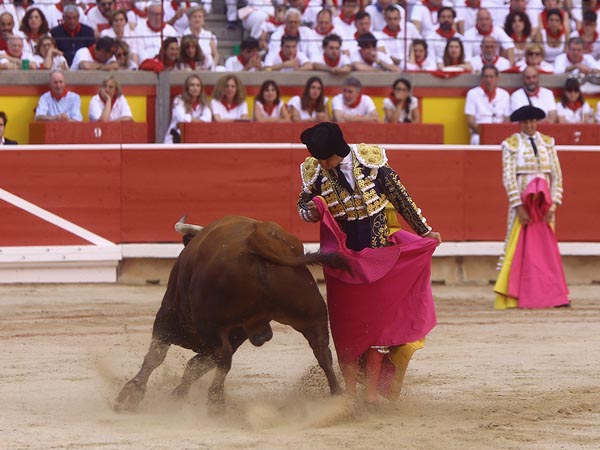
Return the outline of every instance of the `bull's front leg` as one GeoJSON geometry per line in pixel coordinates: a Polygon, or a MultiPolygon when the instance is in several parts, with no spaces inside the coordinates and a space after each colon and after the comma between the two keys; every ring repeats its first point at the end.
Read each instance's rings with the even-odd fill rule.
{"type": "Polygon", "coordinates": [[[163,363],[169,348],[170,344],[163,341],[153,339],[148,352],[145,357],[140,371],[122,388],[115,401],[114,408],[117,412],[126,410],[130,411],[135,409],[144,397],[148,380],[152,372],[163,363]]]}
{"type": "Polygon", "coordinates": [[[224,412],[225,408],[225,404],[224,383],[227,375],[231,368],[232,362],[233,349],[229,340],[227,332],[222,332],[220,337],[222,345],[217,349],[213,353],[217,368],[216,370],[215,377],[209,389],[208,396],[208,407],[209,413],[216,414],[220,414],[224,412]]]}

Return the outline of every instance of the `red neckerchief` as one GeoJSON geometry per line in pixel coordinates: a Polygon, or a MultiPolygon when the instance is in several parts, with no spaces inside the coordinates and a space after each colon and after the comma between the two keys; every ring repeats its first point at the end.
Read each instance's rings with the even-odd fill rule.
{"type": "Polygon", "coordinates": [[[517,43],[525,43],[527,39],[527,36],[523,35],[522,37],[518,37],[515,33],[512,33],[510,36],[516,44],[517,43]]]}
{"type": "Polygon", "coordinates": [[[337,67],[340,61],[341,57],[341,56],[334,60],[330,59],[325,53],[323,55],[324,61],[328,67],[337,67]]]}
{"type": "Polygon", "coordinates": [[[422,69],[424,64],[426,60],[427,59],[424,59],[420,61],[417,61],[415,58],[415,63],[418,67],[422,69]]]}
{"type": "Polygon", "coordinates": [[[355,102],[349,105],[346,105],[350,108],[356,108],[360,104],[362,96],[362,94],[359,94],[355,102]]]}
{"type": "Polygon", "coordinates": [[[361,57],[365,63],[369,65],[370,66],[372,66],[376,59],[369,60],[365,58],[363,54],[361,52],[361,57]]]}
{"type": "MultiPolygon", "coordinates": [[[[541,18],[543,27],[547,32],[549,34],[547,19],[548,10],[543,10],[541,14],[541,18]]],[[[561,25],[564,21],[564,16],[562,11],[561,14],[561,25]]],[[[564,31],[565,30],[561,30],[561,35],[564,31]]]]}
{"type": "Polygon", "coordinates": [[[245,60],[242,54],[239,54],[237,57],[238,60],[242,65],[244,68],[248,62],[249,61],[245,60]]]}
{"type": "Polygon", "coordinates": [[[132,10],[136,16],[137,16],[141,18],[147,18],[148,13],[147,10],[142,11],[134,6],[132,10]]]}
{"type": "Polygon", "coordinates": [[[63,98],[67,96],[68,92],[68,91],[66,88],[63,93],[59,96],[55,96],[53,92],[51,91],[50,90],[51,96],[54,100],[59,101],[63,98]]]}
{"type": "Polygon", "coordinates": [[[235,102],[231,104],[226,103],[227,102],[223,99],[221,102],[228,112],[234,109],[239,105],[235,102]]]}
{"type": "Polygon", "coordinates": [[[334,27],[332,24],[329,29],[324,33],[320,32],[319,30],[315,28],[314,31],[321,36],[326,36],[332,32],[334,28],[334,27]]]}
{"type": "Polygon", "coordinates": [[[483,91],[487,97],[490,103],[493,101],[496,95],[496,88],[494,88],[491,92],[486,89],[482,83],[480,86],[483,91]]]}
{"type": "Polygon", "coordinates": [[[450,64],[447,65],[451,66],[455,66],[460,64],[460,63],[458,59],[455,59],[451,61],[450,64]]]}
{"type": "Polygon", "coordinates": [[[43,34],[32,34],[27,37],[27,41],[30,42],[33,40],[33,41],[37,42],[42,35],[43,34]]]}
{"type": "Polygon", "coordinates": [[[89,4],[84,10],[84,14],[87,16],[88,13],[93,9],[97,7],[95,4],[89,4]]]}
{"type": "Polygon", "coordinates": [[[355,19],[355,15],[353,15],[349,18],[347,19],[340,14],[339,16],[338,16],[340,20],[341,20],[348,25],[350,25],[354,23],[355,19]]]}
{"type": "Polygon", "coordinates": [[[401,30],[400,31],[400,27],[397,31],[393,31],[389,29],[387,25],[382,29],[382,31],[383,33],[391,37],[396,38],[401,30]]]}
{"type": "Polygon", "coordinates": [[[284,27],[284,32],[283,34],[287,36],[295,36],[300,37],[299,32],[299,30],[298,30],[294,33],[289,32],[287,28],[288,27],[284,27]]]}
{"type": "Polygon", "coordinates": [[[177,61],[167,61],[166,58],[164,62],[163,60],[163,63],[166,69],[167,68],[174,69],[176,62],[177,61]]]}
{"type": "Polygon", "coordinates": [[[63,28],[68,35],[72,38],[73,38],[80,32],[81,28],[81,24],[79,23],[76,29],[72,31],[68,30],[62,23],[63,28]]]}
{"type": "Polygon", "coordinates": [[[480,7],[481,1],[479,0],[466,0],[466,2],[465,2],[467,7],[475,9],[479,9],[480,7]]]}
{"type": "Polygon", "coordinates": [[[64,12],[62,4],[58,3],[54,5],[61,13],[64,12]]]}
{"type": "Polygon", "coordinates": [[[440,6],[434,6],[429,3],[429,0],[422,0],[422,4],[429,9],[429,11],[433,12],[437,12],[442,7],[440,6]]]}
{"type": "Polygon", "coordinates": [[[490,36],[493,31],[493,24],[492,26],[488,32],[483,32],[477,25],[476,28],[477,30],[480,35],[485,36],[490,36]]]}
{"type": "Polygon", "coordinates": [[[262,103],[263,108],[267,116],[271,117],[276,107],[276,105],[274,104],[269,105],[265,103],[262,103]]]}
{"type": "Polygon", "coordinates": [[[584,58],[582,57],[584,56],[582,56],[580,61],[573,61],[569,55],[568,52],[566,55],[569,62],[573,64],[577,64],[582,63],[584,58]]]}
{"type": "Polygon", "coordinates": [[[526,89],[524,89],[525,92],[528,97],[536,97],[538,96],[540,91],[540,88],[539,85],[533,93],[531,93],[526,89]]]}
{"type": "Polygon", "coordinates": [[[192,110],[195,111],[200,105],[198,101],[197,100],[192,103],[192,110]]]}
{"type": "Polygon", "coordinates": [[[95,51],[95,44],[91,45],[93,46],[88,47],[88,49],[90,53],[91,56],[95,62],[101,62],[97,59],[95,51]]]}
{"type": "Polygon", "coordinates": [[[104,23],[106,24],[98,24],[96,25],[98,32],[100,32],[111,27],[112,26],[108,23],[104,23]]]}
{"type": "Polygon", "coordinates": [[[277,27],[283,24],[285,22],[281,22],[277,20],[276,19],[274,16],[269,16],[268,22],[272,24],[277,27]]]}
{"type": "Polygon", "coordinates": [[[554,39],[560,39],[560,37],[564,34],[564,30],[562,27],[559,32],[555,33],[553,33],[548,29],[546,29],[546,33],[548,37],[550,37],[554,39]]]}
{"type": "Polygon", "coordinates": [[[185,61],[185,63],[189,65],[189,66],[192,70],[196,70],[196,61],[185,61]]]}
{"type": "Polygon", "coordinates": [[[290,58],[285,56],[281,50],[280,49],[279,55],[282,61],[282,62],[286,62],[286,61],[290,60],[290,58]]]}
{"type": "Polygon", "coordinates": [[[444,31],[439,28],[435,30],[437,34],[443,37],[447,40],[453,37],[456,33],[457,32],[453,29],[447,30],[449,31],[444,31]]]}
{"type": "Polygon", "coordinates": [[[162,22],[160,27],[156,28],[154,28],[150,23],[148,19],[146,22],[149,29],[154,32],[159,32],[166,27],[166,22],[162,22]]]}
{"type": "Polygon", "coordinates": [[[395,97],[393,93],[392,92],[389,96],[389,98],[394,105],[397,106],[400,104],[400,101],[395,97]]]}
{"type": "Polygon", "coordinates": [[[499,59],[499,55],[496,55],[493,61],[492,62],[488,62],[485,60],[484,59],[482,54],[481,57],[481,58],[483,65],[487,64],[491,64],[495,65],[496,63],[499,59]]]}
{"type": "MultiPolygon", "coordinates": [[[[111,106],[110,104],[111,112],[113,108],[118,97],[116,94],[111,98],[111,106]]],[[[102,97],[100,97],[101,101],[105,104],[106,104],[102,97]]]]}
{"type": "Polygon", "coordinates": [[[573,103],[567,103],[566,106],[568,108],[575,112],[582,107],[582,102],[578,100],[573,103]]]}
{"type": "Polygon", "coordinates": [[[8,48],[5,51],[9,56],[20,59],[22,58],[22,53],[21,51],[21,55],[16,55],[11,53],[8,48]]]}

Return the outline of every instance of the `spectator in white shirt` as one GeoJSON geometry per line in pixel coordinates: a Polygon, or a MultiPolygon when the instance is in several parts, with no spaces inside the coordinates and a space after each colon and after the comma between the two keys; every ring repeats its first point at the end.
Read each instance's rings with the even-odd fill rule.
{"type": "Polygon", "coordinates": [[[404,78],[400,78],[395,80],[392,86],[392,91],[389,97],[385,98],[383,103],[384,115],[384,123],[420,123],[421,121],[417,98],[412,96],[410,81],[404,78]]]}
{"type": "Polygon", "coordinates": [[[109,21],[111,27],[101,31],[100,36],[102,37],[107,36],[117,40],[126,42],[128,44],[131,58],[136,65],[140,63],[139,55],[140,51],[138,46],[141,38],[137,35],[136,31],[129,26],[129,19],[127,13],[122,9],[117,9],[112,14],[109,21]]]}
{"type": "Polygon", "coordinates": [[[188,19],[188,28],[184,30],[183,35],[193,34],[198,40],[200,46],[205,54],[210,54],[215,64],[218,64],[220,60],[220,55],[218,51],[218,41],[216,35],[211,31],[204,29],[205,18],[207,14],[207,12],[203,6],[192,6],[186,9],[186,15],[188,19]]]}
{"type": "Polygon", "coordinates": [[[321,78],[315,76],[309,78],[305,84],[302,96],[297,95],[291,98],[287,105],[290,111],[292,122],[306,121],[313,122],[322,122],[330,119],[328,108],[328,99],[324,94],[324,86],[321,78]]]}
{"type": "Polygon", "coordinates": [[[291,120],[287,107],[283,101],[281,100],[279,88],[276,82],[272,80],[265,80],[262,84],[258,94],[255,98],[253,114],[253,120],[257,122],[290,122],[291,120]]]}
{"type": "Polygon", "coordinates": [[[137,36],[140,36],[140,60],[150,59],[155,57],[160,51],[162,43],[161,38],[164,39],[168,37],[178,37],[176,30],[170,25],[163,21],[164,13],[160,2],[152,2],[148,7],[148,20],[138,22],[136,29],[137,36]]]}
{"type": "Polygon", "coordinates": [[[560,102],[557,102],[557,109],[558,123],[594,123],[594,112],[590,105],[584,98],[581,92],[579,81],[575,78],[568,78],[565,83],[560,102]]]}
{"type": "Polygon", "coordinates": [[[348,39],[352,39],[357,30],[355,24],[355,17],[359,9],[359,0],[342,0],[339,15],[333,18],[333,24],[336,29],[338,34],[345,40],[348,39]]]}
{"type": "Polygon", "coordinates": [[[213,121],[218,122],[227,122],[245,120],[249,120],[248,108],[246,101],[246,93],[245,86],[237,76],[230,74],[224,76],[218,80],[213,92],[213,98],[211,101],[211,108],[213,115],[213,121]]]}
{"type": "Polygon", "coordinates": [[[407,57],[406,53],[409,46],[406,44],[411,42],[422,37],[412,22],[402,23],[399,9],[395,6],[391,5],[384,11],[385,25],[381,31],[373,33],[378,40],[380,50],[384,51],[392,60],[396,66],[403,67],[403,63],[407,57]]]}
{"type": "Polygon", "coordinates": [[[567,52],[557,56],[554,63],[554,73],[559,74],[565,73],[576,74],[582,73],[586,75],[598,71],[598,64],[594,59],[592,55],[584,53],[584,41],[579,37],[574,37],[569,40],[567,47],[567,52]]]}
{"type": "Polygon", "coordinates": [[[382,31],[386,24],[385,16],[386,10],[390,7],[396,8],[400,16],[400,22],[404,24],[404,19],[405,15],[404,10],[401,6],[397,5],[394,0],[374,0],[371,4],[366,6],[364,10],[370,15],[372,24],[372,31],[382,31]]]}
{"type": "Polygon", "coordinates": [[[381,72],[385,71],[394,72],[399,72],[400,68],[394,64],[391,58],[385,53],[377,49],[377,40],[374,35],[369,33],[358,36],[358,42],[359,50],[352,55],[351,56],[352,67],[354,71],[373,72],[381,72]]]}
{"type": "Polygon", "coordinates": [[[305,26],[301,25],[301,12],[295,8],[289,8],[285,14],[285,23],[277,28],[271,35],[268,49],[269,53],[276,54],[281,48],[282,36],[293,36],[297,37],[297,43],[298,51],[311,58],[320,52],[319,47],[320,40],[312,29],[305,26]]]}
{"type": "Polygon", "coordinates": [[[444,6],[439,9],[437,14],[438,18],[438,27],[425,36],[428,43],[430,52],[436,60],[442,58],[448,40],[453,37],[456,37],[462,40],[464,37],[455,30],[455,25],[456,13],[453,8],[444,6]]]}
{"type": "Polygon", "coordinates": [[[100,70],[109,71],[118,69],[118,64],[114,55],[116,48],[116,44],[113,38],[107,37],[103,37],[98,39],[94,45],[88,48],[86,47],[79,49],[76,53],[71,66],[71,70],[100,70]]]}
{"type": "Polygon", "coordinates": [[[271,51],[266,55],[264,63],[265,70],[278,71],[283,71],[287,72],[292,71],[308,71],[313,70],[313,66],[308,57],[302,52],[298,50],[298,37],[293,35],[284,35],[281,39],[280,51],[271,51]]]}
{"type": "Polygon", "coordinates": [[[501,123],[508,122],[510,115],[510,94],[505,90],[498,87],[499,72],[496,66],[490,64],[482,66],[481,75],[481,85],[468,91],[464,110],[471,135],[470,142],[471,145],[479,145],[480,141],[480,124],[497,123],[501,123]]]}
{"type": "Polygon", "coordinates": [[[133,119],[130,107],[123,93],[119,82],[112,76],[110,76],[103,80],[99,93],[92,98],[89,105],[89,111],[88,116],[90,121],[108,122],[111,121],[132,121],[133,119]]]}
{"type": "Polygon", "coordinates": [[[115,0],[96,0],[96,4],[86,11],[87,25],[94,29],[95,35],[98,37],[103,30],[110,28],[110,19],[112,14],[115,9],[115,0]]]}
{"type": "Polygon", "coordinates": [[[258,40],[252,37],[248,37],[243,39],[240,46],[240,54],[229,57],[225,62],[225,70],[228,72],[253,71],[259,71],[263,69],[263,66],[259,52],[260,45],[258,40]]]}
{"type": "Polygon", "coordinates": [[[505,58],[501,57],[498,53],[499,46],[496,40],[493,36],[489,35],[483,38],[481,42],[481,52],[480,56],[473,58],[472,62],[471,62],[474,72],[481,72],[484,65],[494,65],[501,72],[505,71],[511,68],[509,61],[505,58]]]}
{"type": "Polygon", "coordinates": [[[327,35],[323,40],[323,52],[313,59],[313,66],[315,71],[325,71],[335,75],[345,75],[351,72],[352,68],[350,60],[347,56],[341,53],[341,49],[342,41],[341,37],[336,34],[327,35]]]}
{"type": "Polygon", "coordinates": [[[380,122],[380,118],[373,100],[367,95],[362,94],[362,84],[357,78],[351,77],[347,77],[343,84],[342,93],[335,96],[332,101],[333,118],[335,122],[380,122]]]}
{"type": "Polygon", "coordinates": [[[192,74],[187,77],[184,83],[184,88],[182,94],[176,97],[173,102],[172,114],[172,118],[163,143],[181,143],[181,136],[178,127],[178,123],[208,122],[212,122],[212,113],[208,103],[201,78],[196,74],[192,74]]]}
{"type": "Polygon", "coordinates": [[[469,60],[480,55],[481,51],[481,42],[484,36],[491,35],[496,39],[502,49],[500,54],[509,60],[511,67],[514,63],[514,43],[501,26],[493,25],[492,18],[490,11],[482,7],[477,13],[476,22],[475,27],[466,30],[464,34],[464,43],[466,59],[469,60]]]}
{"type": "Polygon", "coordinates": [[[556,103],[552,91],[539,85],[539,75],[536,68],[529,66],[523,72],[523,87],[516,90],[511,94],[511,113],[523,106],[530,105],[534,106],[543,110],[546,114],[545,122],[552,123],[557,123],[557,117],[556,103]]]}

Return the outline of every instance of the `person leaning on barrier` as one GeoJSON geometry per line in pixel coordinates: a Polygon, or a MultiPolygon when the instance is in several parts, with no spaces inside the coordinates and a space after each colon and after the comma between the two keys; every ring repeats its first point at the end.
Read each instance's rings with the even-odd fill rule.
{"type": "Polygon", "coordinates": [[[260,45],[258,40],[251,37],[247,37],[242,40],[240,47],[240,54],[231,56],[225,61],[225,70],[228,72],[253,71],[259,71],[263,69],[263,66],[260,55],[260,45]]]}
{"type": "Polygon", "coordinates": [[[12,140],[5,137],[5,130],[7,123],[7,116],[5,112],[4,111],[0,111],[0,145],[16,145],[19,143],[16,141],[12,140]]]}
{"type": "Polygon", "coordinates": [[[196,74],[192,74],[187,77],[184,83],[183,92],[173,100],[173,105],[171,117],[171,121],[164,139],[164,143],[181,143],[181,138],[180,131],[177,126],[181,123],[208,122],[212,122],[212,113],[205,92],[203,83],[200,77],[196,74]]]}
{"type": "Polygon", "coordinates": [[[484,65],[481,71],[481,85],[471,89],[467,93],[464,111],[471,135],[470,142],[471,145],[479,145],[480,141],[480,124],[497,123],[503,123],[508,121],[510,114],[510,94],[505,90],[498,86],[499,76],[499,72],[497,67],[493,65],[484,65]]]}
{"type": "Polygon", "coordinates": [[[81,100],[79,95],[66,89],[64,74],[61,70],[54,70],[50,73],[49,82],[50,90],[41,95],[35,111],[34,121],[82,121],[81,106],[81,100]]]}
{"type": "Polygon", "coordinates": [[[122,91],[120,84],[114,76],[109,76],[103,80],[102,85],[97,95],[93,96],[90,102],[88,115],[90,122],[95,121],[103,122],[124,121],[133,121],[132,113],[129,105],[122,91]]]}
{"type": "Polygon", "coordinates": [[[349,74],[352,70],[350,59],[345,55],[341,53],[342,38],[336,34],[330,34],[323,39],[323,52],[314,57],[312,61],[315,71],[323,71],[331,73],[333,75],[344,75],[349,74]]]}
{"type": "Polygon", "coordinates": [[[84,70],[95,70],[108,71],[117,70],[119,66],[114,55],[117,47],[114,39],[106,36],[98,39],[94,45],[88,48],[82,48],[77,51],[71,65],[71,71],[84,70]]]}

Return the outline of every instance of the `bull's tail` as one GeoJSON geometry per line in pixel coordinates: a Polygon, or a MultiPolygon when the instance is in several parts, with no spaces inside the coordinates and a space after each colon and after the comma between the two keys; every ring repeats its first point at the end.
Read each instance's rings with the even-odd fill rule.
{"type": "Polygon", "coordinates": [[[294,236],[287,233],[279,227],[276,231],[271,227],[275,224],[267,223],[257,223],[255,231],[249,236],[247,242],[248,246],[253,253],[272,263],[285,266],[298,267],[309,265],[322,265],[349,271],[350,269],[348,262],[341,254],[335,253],[325,253],[317,252],[304,254],[302,243],[294,236]]]}
{"type": "Polygon", "coordinates": [[[198,225],[186,224],[185,221],[188,215],[184,215],[175,225],[174,227],[177,232],[183,235],[183,242],[184,246],[188,246],[187,245],[195,235],[199,233],[204,227],[198,225]]]}

